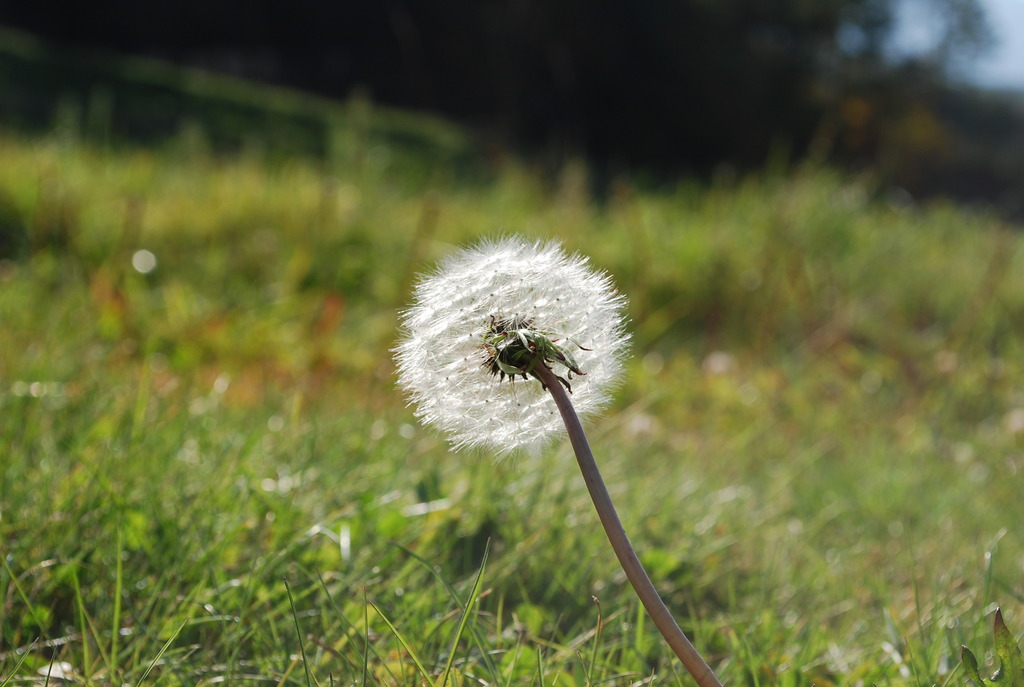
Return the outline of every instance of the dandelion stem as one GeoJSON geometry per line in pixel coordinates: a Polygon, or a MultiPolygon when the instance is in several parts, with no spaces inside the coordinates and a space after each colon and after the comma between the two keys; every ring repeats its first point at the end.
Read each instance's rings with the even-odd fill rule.
{"type": "Polygon", "coordinates": [[[682,631],[661,598],[639,560],[622,525],[599,470],[578,416],[565,390],[549,367],[541,363],[534,368],[537,375],[552,395],[565,425],[580,468],[599,517],[617,557],[628,579],[659,631],[700,687],[722,687],[721,682],[682,631]]]}

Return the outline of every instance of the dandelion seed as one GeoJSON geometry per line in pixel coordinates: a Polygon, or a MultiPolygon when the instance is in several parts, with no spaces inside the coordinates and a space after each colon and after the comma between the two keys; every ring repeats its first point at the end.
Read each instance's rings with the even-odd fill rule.
{"type": "Polygon", "coordinates": [[[514,383],[485,367],[489,355],[485,339],[494,333],[494,322],[528,321],[530,329],[542,333],[564,351],[571,349],[571,360],[584,375],[572,380],[573,403],[580,414],[588,417],[604,407],[619,377],[629,338],[624,329],[625,298],[616,292],[608,275],[594,270],[583,256],[566,254],[557,242],[530,242],[518,237],[478,243],[449,257],[416,287],[413,306],[402,314],[403,338],[395,350],[400,381],[421,420],[446,434],[455,448],[489,448],[500,456],[516,452],[536,453],[564,429],[558,417],[547,412],[548,395],[537,381],[517,379],[514,383]]]}

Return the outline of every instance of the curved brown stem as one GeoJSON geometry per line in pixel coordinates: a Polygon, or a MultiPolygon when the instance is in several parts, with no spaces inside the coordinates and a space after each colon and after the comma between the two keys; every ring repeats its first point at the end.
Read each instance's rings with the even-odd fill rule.
{"type": "Polygon", "coordinates": [[[623,570],[654,623],[676,655],[701,687],[723,687],[717,677],[679,627],[658,593],[638,558],[621,523],[594,458],[580,421],[565,390],[550,369],[542,363],[534,371],[552,395],[565,424],[581,471],[602,524],[623,570]]]}

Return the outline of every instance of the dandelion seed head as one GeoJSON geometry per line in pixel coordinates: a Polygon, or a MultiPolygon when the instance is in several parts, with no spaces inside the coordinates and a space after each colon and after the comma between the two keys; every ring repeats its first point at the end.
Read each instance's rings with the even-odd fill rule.
{"type": "Polygon", "coordinates": [[[433,273],[424,276],[415,288],[413,305],[401,315],[402,337],[394,352],[401,384],[421,421],[445,433],[455,449],[486,448],[501,456],[516,453],[537,453],[563,430],[559,414],[551,412],[553,400],[535,379],[500,380],[484,367],[488,355],[483,343],[493,319],[521,318],[571,352],[584,375],[572,378],[573,404],[583,418],[603,408],[619,376],[629,340],[624,327],[625,298],[616,292],[608,275],[592,268],[584,256],[566,254],[558,242],[532,242],[516,237],[484,241],[449,256],[433,273]]]}

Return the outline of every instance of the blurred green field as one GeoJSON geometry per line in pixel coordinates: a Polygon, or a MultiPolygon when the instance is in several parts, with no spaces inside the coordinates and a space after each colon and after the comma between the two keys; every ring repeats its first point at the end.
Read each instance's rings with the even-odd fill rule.
{"type": "Polygon", "coordinates": [[[561,240],[609,272],[629,299],[634,351],[614,406],[591,426],[591,440],[627,529],[669,606],[725,683],[732,685],[960,685],[959,645],[990,653],[989,617],[998,603],[1012,628],[1024,628],[1024,511],[1024,259],[1019,228],[949,205],[914,206],[887,196],[871,182],[813,166],[648,192],[620,179],[601,201],[589,197],[586,167],[571,163],[554,176],[508,159],[475,183],[422,156],[407,174],[409,150],[352,139],[325,162],[247,152],[221,157],[188,137],[158,149],[94,146],[62,133],[32,138],[0,132],[0,684],[24,684],[60,667],[70,684],[237,685],[423,684],[446,673],[452,685],[689,684],[633,597],[603,536],[568,446],[516,463],[448,452],[444,440],[418,427],[397,390],[389,350],[415,275],[461,244],[482,236],[514,233],[561,240]]]}

